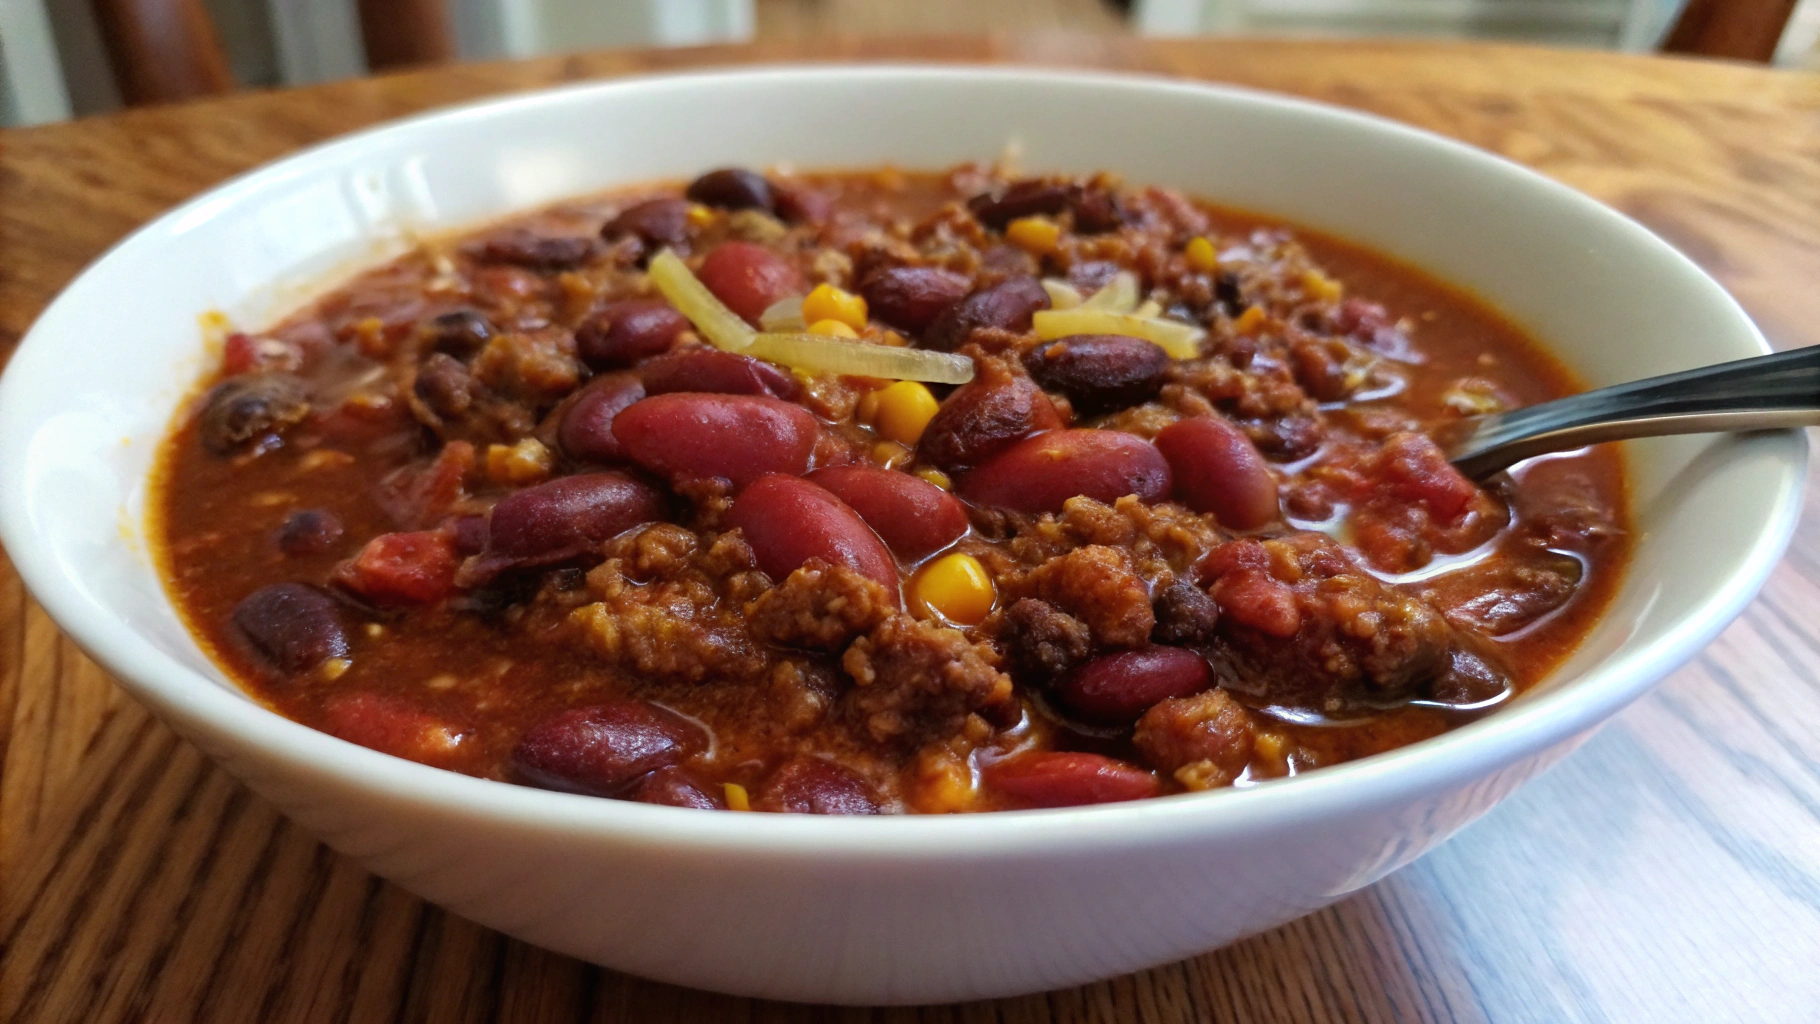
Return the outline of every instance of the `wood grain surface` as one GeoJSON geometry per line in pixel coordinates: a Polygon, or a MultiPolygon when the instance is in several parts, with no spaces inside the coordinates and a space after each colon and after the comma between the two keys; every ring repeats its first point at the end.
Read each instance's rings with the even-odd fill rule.
{"type": "MultiPolygon", "coordinates": [[[[318,845],[164,729],[63,638],[0,559],[0,1021],[666,1021],[670,1020],[1185,1021],[1812,1021],[1820,1018],[1820,511],[1811,511],[1761,599],[1700,658],[1626,712],[1568,761],[1427,858],[1326,911],[1197,959],[1089,987],[989,1004],[873,1012],[761,1004],[646,983],[519,944],[428,906],[318,845]]],[[[1034,36],[814,42],[706,50],[607,54],[437,70],[0,133],[0,355],[79,268],[136,225],[218,180],[317,140],[429,106],[565,81],[695,65],[783,59],[915,58],[1111,67],[1194,76],[1299,93],[1420,124],[1508,155],[1609,202],[1654,228],[1726,283],[1779,346],[1820,342],[1820,77],[1667,59],[1452,45],[1203,41],[1156,43],[1117,37],[1034,36]]]]}

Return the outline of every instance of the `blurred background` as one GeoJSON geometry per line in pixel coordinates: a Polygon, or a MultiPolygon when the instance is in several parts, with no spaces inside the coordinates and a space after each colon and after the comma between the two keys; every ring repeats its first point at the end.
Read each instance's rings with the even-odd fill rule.
{"type": "Polygon", "coordinates": [[[1472,38],[1644,52],[1663,48],[1820,68],[1820,0],[0,0],[0,124],[30,124],[245,88],[301,84],[451,60],[486,60],[615,47],[682,46],[753,39],[1052,30],[1160,35],[1235,34],[1472,38]]]}

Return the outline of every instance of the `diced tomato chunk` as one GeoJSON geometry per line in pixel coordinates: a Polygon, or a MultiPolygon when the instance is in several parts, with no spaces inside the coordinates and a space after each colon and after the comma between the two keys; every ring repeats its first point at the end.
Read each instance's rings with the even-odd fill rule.
{"type": "Polygon", "coordinates": [[[1388,438],[1376,459],[1376,477],[1384,490],[1398,498],[1423,505],[1435,520],[1442,523],[1452,523],[1460,518],[1479,495],[1478,488],[1452,465],[1432,440],[1419,434],[1403,433],[1388,438]]]}
{"type": "Polygon", "coordinates": [[[442,518],[462,495],[465,479],[475,465],[477,454],[473,444],[457,439],[448,443],[428,465],[400,468],[381,480],[376,489],[375,499],[399,526],[410,528],[433,524],[442,518]]]}
{"type": "Polygon", "coordinates": [[[337,571],[336,578],[338,582],[366,598],[379,604],[426,604],[442,600],[453,591],[458,560],[452,537],[447,531],[382,534],[370,540],[356,557],[337,571]]]}

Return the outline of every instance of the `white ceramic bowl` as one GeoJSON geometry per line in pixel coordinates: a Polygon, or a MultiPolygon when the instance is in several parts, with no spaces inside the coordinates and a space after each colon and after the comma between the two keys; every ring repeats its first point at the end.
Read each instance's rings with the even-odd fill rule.
{"type": "Polygon", "coordinates": [[[1693,654],[1746,605],[1782,551],[1797,516],[1806,445],[1800,433],[1637,442],[1630,460],[1638,533],[1634,564],[1607,617],[1559,672],[1507,710],[1434,741],[1257,788],[1073,810],[873,819],[709,813],[573,796],[478,780],[383,756],[282,719],[243,696],[190,640],[147,558],[143,527],[147,469],[176,404],[207,366],[196,317],[212,307],[257,324],[300,299],[332,272],[388,255],[412,229],[456,226],[613,185],[729,164],[935,167],[994,155],[1015,138],[1034,169],[1110,170],[1362,240],[1479,292],[1550,343],[1585,378],[1599,385],[1766,351],[1758,331],[1719,286],[1645,229],[1573,191],[1490,155],[1382,120],[1273,96],[1152,79],[1026,71],[886,68],[779,68],[629,80],[533,94],[437,113],[349,137],[246,175],[159,218],[95,263],[41,316],[0,381],[0,532],[21,575],[54,619],[141,701],[301,824],[386,877],[469,918],[543,946],[647,977],[736,993],[809,1001],[902,1003],[995,996],[1081,983],[1196,954],[1320,907],[1411,861],[1567,753],[1603,720],[1693,654]]]}

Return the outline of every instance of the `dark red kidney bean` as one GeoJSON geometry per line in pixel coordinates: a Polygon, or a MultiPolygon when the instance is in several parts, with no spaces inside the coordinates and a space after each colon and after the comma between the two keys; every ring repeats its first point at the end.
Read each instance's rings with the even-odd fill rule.
{"type": "Polygon", "coordinates": [[[284,554],[295,556],[321,554],[332,550],[343,535],[344,529],[342,522],[334,513],[321,509],[303,509],[291,513],[280,527],[277,537],[277,545],[284,554]]]}
{"type": "Polygon", "coordinates": [[[882,540],[853,509],[824,488],[797,477],[772,474],[758,478],[740,492],[726,516],[726,525],[741,529],[759,565],[773,580],[781,581],[811,558],[847,567],[884,585],[895,596],[899,583],[897,565],[882,540]]]}
{"type": "Polygon", "coordinates": [[[418,368],[412,383],[413,392],[435,418],[432,424],[457,420],[466,414],[473,404],[478,385],[467,366],[454,357],[444,352],[434,352],[427,357],[418,368]]]}
{"type": "Polygon", "coordinates": [[[838,815],[874,815],[880,812],[879,802],[869,786],[854,772],[832,761],[807,755],[798,755],[780,765],[759,789],[752,802],[754,810],[787,813],[838,815]]]}
{"type": "Polygon", "coordinates": [[[776,253],[760,245],[741,241],[729,241],[721,244],[710,253],[697,271],[697,276],[706,287],[735,313],[755,326],[766,308],[783,298],[806,292],[807,286],[799,271],[776,253]]]}
{"type": "Polygon", "coordinates": [[[922,340],[925,347],[951,352],[967,342],[974,330],[992,328],[1015,332],[1029,331],[1034,313],[1050,308],[1050,299],[1038,280],[1032,276],[1020,275],[976,292],[945,310],[929,327],[922,340]]]}
{"type": "Polygon", "coordinates": [[[1013,220],[1034,215],[1054,215],[1067,208],[1074,190],[1072,186],[1032,179],[1014,182],[1003,188],[972,197],[968,202],[968,208],[979,221],[988,227],[1001,230],[1013,220]]]}
{"type": "Polygon", "coordinates": [[[300,673],[330,658],[346,657],[349,649],[339,604],[320,588],[300,583],[288,582],[269,585],[253,592],[237,604],[231,616],[235,627],[265,661],[286,673],[300,673]]]}
{"type": "Polygon", "coordinates": [[[647,249],[654,251],[659,248],[680,246],[687,240],[689,203],[685,200],[676,198],[657,198],[636,204],[622,211],[603,226],[601,234],[604,240],[611,241],[630,236],[639,239],[647,249]]]}
{"type": "Polygon", "coordinates": [[[645,774],[676,764],[706,744],[700,728],[683,718],[644,701],[630,699],[562,711],[526,730],[511,755],[510,764],[517,778],[542,788],[612,797],[645,774]]]}
{"type": "Polygon", "coordinates": [[[487,542],[488,524],[488,517],[484,515],[470,514],[455,518],[450,527],[452,537],[456,550],[464,556],[476,554],[484,550],[487,542]]]}
{"type": "Polygon", "coordinates": [[[773,190],[769,182],[759,174],[742,168],[724,168],[707,172],[690,183],[685,193],[688,199],[707,206],[730,210],[757,209],[769,212],[775,208],[773,190]]]}
{"type": "Polygon", "coordinates": [[[645,388],[637,376],[628,372],[597,376],[581,389],[563,412],[557,433],[557,442],[564,454],[579,461],[611,464],[625,460],[624,451],[612,429],[615,418],[623,410],[646,396],[645,388]]]}
{"type": "Polygon", "coordinates": [[[969,523],[964,506],[953,495],[919,477],[899,471],[866,466],[850,466],[819,469],[804,478],[832,493],[856,512],[898,556],[913,563],[954,542],[967,531],[969,523]]]}
{"type": "Polygon", "coordinates": [[[1202,655],[1184,648],[1157,646],[1103,655],[1074,669],[1054,681],[1052,691],[1059,704],[1083,720],[1104,724],[1128,724],[1135,721],[1144,711],[1165,698],[1191,696],[1213,685],[1211,667],[1202,655]]]}
{"type": "Polygon", "coordinates": [[[495,505],[489,517],[488,552],[529,563],[556,561],[577,555],[632,527],[663,518],[664,499],[652,485],[619,472],[599,472],[560,478],[512,493],[495,505]]]}
{"type": "Polygon", "coordinates": [[[648,773],[632,785],[624,795],[625,799],[645,803],[710,810],[724,809],[724,802],[696,780],[688,770],[679,766],[670,766],[648,773]]]}
{"type": "Polygon", "coordinates": [[[745,355],[706,347],[689,347],[652,358],[641,364],[637,370],[649,395],[686,391],[728,394],[762,395],[792,401],[802,395],[802,385],[794,375],[774,364],[745,355]]]}
{"type": "Polygon", "coordinates": [[[483,347],[496,334],[493,325],[486,317],[474,310],[463,309],[442,314],[431,320],[424,330],[428,346],[432,351],[446,354],[458,359],[466,358],[483,347]]]}
{"type": "Polygon", "coordinates": [[[1034,383],[988,362],[975,380],[957,389],[945,399],[919,439],[918,451],[925,461],[950,472],[981,464],[1029,435],[1062,427],[1062,421],[1053,404],[1034,383]]]}
{"type": "Polygon", "coordinates": [[[1080,414],[1088,415],[1129,407],[1150,399],[1160,390],[1170,363],[1167,352],[1147,340],[1117,335],[1072,335],[1045,343],[1026,354],[1024,362],[1033,379],[1045,389],[1064,393],[1080,414]]]}
{"type": "Polygon", "coordinates": [[[252,446],[268,442],[308,416],[310,409],[304,382],[289,374],[270,373],[230,378],[215,387],[205,396],[198,424],[199,437],[206,450],[217,455],[228,455],[252,446]]]}
{"type": "Polygon", "coordinates": [[[1020,442],[960,478],[957,486],[962,497],[977,504],[1033,514],[1060,511],[1067,499],[1081,495],[1108,504],[1129,493],[1148,503],[1167,497],[1171,484],[1170,466],[1155,446],[1134,435],[1110,430],[1072,429],[1044,433],[1020,442]]]}
{"type": "Polygon", "coordinates": [[[431,604],[452,594],[458,561],[453,539],[447,532],[438,531],[381,534],[368,541],[357,556],[336,571],[334,580],[376,605],[431,604]]]}
{"type": "Polygon", "coordinates": [[[1181,420],[1158,432],[1154,442],[1173,470],[1175,496],[1194,511],[1213,514],[1228,529],[1251,530],[1276,520],[1279,508],[1277,484],[1260,453],[1245,433],[1223,420],[1209,415],[1181,420]]]}
{"type": "Polygon", "coordinates": [[[544,236],[523,227],[507,230],[482,241],[477,257],[483,262],[508,264],[543,270],[571,269],[584,263],[595,253],[595,241],[589,238],[576,236],[544,236]]]}
{"type": "Polygon", "coordinates": [[[323,731],[342,739],[386,754],[439,767],[448,766],[468,738],[466,732],[396,696],[366,692],[335,694],[323,704],[323,731]]]}
{"type": "Polygon", "coordinates": [[[1068,204],[1074,215],[1073,227],[1077,233],[1094,234],[1116,230],[1124,223],[1125,217],[1114,194],[1107,190],[1095,188],[1083,188],[1077,190],[1070,196],[1068,204]]]}
{"type": "Polygon", "coordinates": [[[832,218],[834,210],[833,200],[824,191],[799,183],[772,186],[776,213],[789,222],[814,225],[824,224],[832,218]]]}
{"type": "Polygon", "coordinates": [[[665,302],[654,300],[627,300],[609,304],[592,313],[577,326],[575,336],[578,356],[591,368],[598,371],[629,366],[642,359],[668,351],[690,324],[686,317],[665,302]]]}
{"type": "Polygon", "coordinates": [[[870,316],[893,327],[918,335],[922,334],[939,315],[967,296],[972,286],[970,278],[938,267],[883,267],[867,275],[859,286],[860,295],[866,299],[870,316]]]}
{"type": "Polygon", "coordinates": [[[648,397],[626,408],[613,420],[612,429],[628,459],[672,481],[721,477],[739,487],[769,472],[799,475],[806,472],[820,432],[814,416],[800,406],[764,396],[710,394],[684,392],[648,397]]]}
{"type": "Polygon", "coordinates": [[[1154,775],[1134,765],[1097,754],[1077,752],[1033,752],[994,763],[982,771],[982,780],[987,787],[1021,805],[1031,807],[1062,807],[1134,800],[1160,795],[1160,785],[1154,775]]]}

